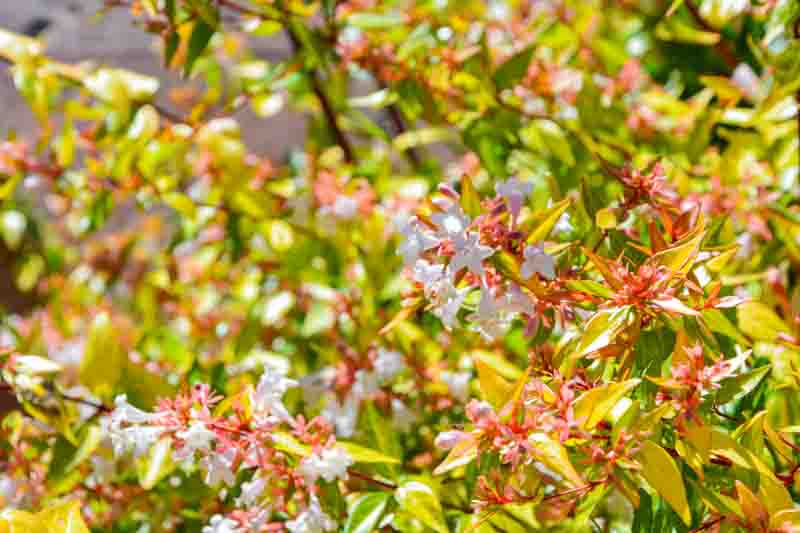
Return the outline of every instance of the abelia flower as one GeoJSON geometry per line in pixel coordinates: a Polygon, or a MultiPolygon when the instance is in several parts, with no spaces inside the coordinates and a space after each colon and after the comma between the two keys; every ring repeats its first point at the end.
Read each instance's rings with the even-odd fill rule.
{"type": "Polygon", "coordinates": [[[312,484],[320,477],[326,481],[331,482],[336,479],[347,479],[347,470],[354,462],[351,456],[342,448],[338,446],[326,448],[319,455],[315,453],[303,459],[297,470],[305,479],[307,484],[312,484]]]}
{"type": "Polygon", "coordinates": [[[243,533],[243,529],[239,527],[239,523],[231,519],[218,514],[211,517],[209,524],[203,527],[202,533],[243,533]]]}
{"type": "Polygon", "coordinates": [[[217,436],[213,431],[209,430],[203,422],[197,421],[193,421],[187,430],[176,432],[176,436],[183,441],[183,445],[179,450],[175,452],[175,457],[180,460],[193,456],[196,451],[210,451],[211,445],[217,436]]]}
{"type": "Polygon", "coordinates": [[[291,416],[288,412],[282,401],[283,396],[289,388],[295,387],[299,385],[297,381],[288,378],[269,368],[266,367],[255,390],[252,394],[252,403],[254,412],[263,415],[274,415],[283,421],[287,421],[291,420],[291,416]]]}
{"type": "Polygon", "coordinates": [[[241,483],[241,493],[237,501],[237,506],[247,507],[251,507],[257,504],[266,487],[266,482],[261,476],[255,476],[252,480],[241,483]]]}
{"type": "Polygon", "coordinates": [[[492,341],[497,338],[503,336],[507,331],[510,325],[512,316],[503,309],[502,303],[497,301],[490,288],[485,286],[481,288],[481,297],[477,312],[468,317],[474,329],[480,333],[487,341],[492,341]]]}
{"type": "Polygon", "coordinates": [[[436,447],[443,450],[449,450],[456,446],[456,445],[469,437],[469,435],[462,431],[452,430],[439,433],[434,441],[436,447]]]}
{"type": "Polygon", "coordinates": [[[552,256],[546,253],[541,245],[537,246],[527,245],[524,250],[524,261],[521,267],[520,274],[524,280],[532,277],[535,272],[546,278],[551,280],[555,278],[555,262],[552,256]]]}
{"type": "Polygon", "coordinates": [[[204,480],[206,484],[212,487],[224,482],[229,487],[235,485],[235,472],[232,470],[236,456],[235,449],[230,448],[221,453],[217,451],[208,454],[203,457],[200,462],[205,474],[204,480]]]}
{"type": "Polygon", "coordinates": [[[450,262],[450,272],[453,276],[460,270],[465,267],[471,272],[478,276],[483,276],[484,272],[483,261],[494,254],[494,248],[480,244],[479,240],[480,236],[477,232],[467,232],[466,237],[458,237],[454,239],[455,253],[450,262]]]}
{"type": "Polygon", "coordinates": [[[442,212],[433,213],[430,217],[431,221],[438,227],[437,232],[437,236],[442,239],[454,239],[463,235],[470,223],[470,217],[466,214],[458,203],[453,202],[442,212]]]}
{"type": "Polygon", "coordinates": [[[468,372],[456,372],[444,371],[440,373],[440,377],[447,385],[451,395],[460,401],[465,401],[469,398],[470,390],[470,382],[473,376],[468,372]]]}
{"type": "Polygon", "coordinates": [[[505,199],[507,203],[512,216],[516,219],[519,213],[527,195],[530,194],[533,188],[533,184],[529,182],[524,182],[514,178],[510,178],[506,181],[495,184],[495,193],[505,199]]]}
{"type": "Polygon", "coordinates": [[[403,256],[405,266],[410,266],[414,265],[422,253],[439,245],[440,240],[431,233],[423,228],[416,217],[412,217],[410,221],[402,228],[401,233],[404,237],[398,249],[398,253],[403,256]]]}
{"type": "Polygon", "coordinates": [[[321,509],[321,505],[316,497],[312,495],[307,509],[302,512],[298,517],[285,523],[286,528],[292,533],[322,533],[336,529],[336,522],[321,509]]]}
{"type": "Polygon", "coordinates": [[[347,438],[351,437],[354,433],[358,418],[358,400],[353,394],[349,394],[341,403],[334,397],[330,398],[327,403],[320,416],[327,420],[334,425],[336,435],[347,438]]]}

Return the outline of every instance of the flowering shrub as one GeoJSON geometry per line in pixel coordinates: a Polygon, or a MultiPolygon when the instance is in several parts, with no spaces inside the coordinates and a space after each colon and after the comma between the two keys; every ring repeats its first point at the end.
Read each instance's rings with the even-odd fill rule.
{"type": "Polygon", "coordinates": [[[800,4],[791,0],[548,1],[107,0],[104,10],[122,10],[154,37],[165,66],[184,75],[184,83],[165,92],[156,78],[110,66],[56,61],[39,40],[0,30],[0,54],[41,126],[36,139],[7,138],[0,146],[0,230],[8,300],[0,329],[0,387],[4,394],[0,446],[0,532],[398,532],[649,531],[800,531],[800,282],[800,135],[800,4]],[[306,140],[278,162],[248,150],[237,120],[247,112],[265,119],[258,135],[275,136],[268,119],[285,108],[305,114],[306,140]],[[263,39],[286,40],[291,50],[281,59],[264,60],[249,47],[263,39]]]}

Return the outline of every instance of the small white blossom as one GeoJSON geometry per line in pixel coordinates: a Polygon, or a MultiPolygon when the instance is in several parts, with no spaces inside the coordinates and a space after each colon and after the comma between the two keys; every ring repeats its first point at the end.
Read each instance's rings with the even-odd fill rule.
{"type": "Polygon", "coordinates": [[[358,416],[358,400],[355,395],[351,394],[345,398],[344,402],[341,403],[334,397],[329,400],[321,414],[327,420],[334,425],[337,436],[348,438],[354,434],[358,416]]]}
{"type": "Polygon", "coordinates": [[[473,324],[475,330],[479,332],[486,340],[491,341],[504,335],[507,331],[511,321],[511,315],[503,310],[501,306],[488,287],[482,287],[481,292],[481,297],[477,312],[468,317],[473,324]]]}
{"type": "Polygon", "coordinates": [[[438,245],[440,241],[431,233],[422,229],[416,218],[412,218],[401,231],[404,238],[399,247],[398,253],[404,257],[404,266],[412,266],[419,258],[420,254],[438,245]]]}
{"type": "Polygon", "coordinates": [[[345,480],[347,479],[347,470],[353,463],[352,457],[342,448],[338,446],[324,449],[320,455],[313,454],[303,459],[298,469],[299,473],[304,476],[308,485],[312,484],[320,477],[326,481],[331,482],[338,478],[345,480]]]}
{"type": "Polygon", "coordinates": [[[437,235],[441,238],[452,239],[463,235],[470,222],[469,216],[464,213],[460,205],[456,203],[452,203],[444,212],[438,212],[431,215],[431,220],[438,228],[437,235]]]}
{"type": "Polygon", "coordinates": [[[209,524],[203,527],[202,533],[240,533],[243,531],[237,522],[231,519],[223,517],[224,516],[218,514],[211,517],[209,524]]]}
{"type": "Polygon", "coordinates": [[[447,384],[450,394],[463,403],[469,398],[471,375],[469,372],[456,372],[444,371],[440,373],[441,379],[447,384]]]}
{"type": "Polygon", "coordinates": [[[450,263],[451,273],[454,274],[465,267],[473,273],[479,276],[483,276],[484,272],[483,261],[494,253],[494,249],[488,246],[480,244],[479,239],[479,234],[476,232],[468,232],[465,238],[457,237],[454,241],[456,252],[452,258],[450,263]]]}
{"type": "Polygon", "coordinates": [[[382,348],[378,348],[377,352],[377,356],[374,362],[375,373],[380,381],[388,381],[392,379],[398,374],[403,371],[406,367],[402,354],[396,351],[389,350],[382,348]]]}
{"type": "Polygon", "coordinates": [[[501,305],[504,310],[511,313],[521,313],[532,316],[536,314],[536,308],[534,302],[533,297],[524,292],[517,284],[512,283],[509,289],[503,297],[501,305]]]}
{"type": "Polygon", "coordinates": [[[120,395],[115,398],[115,408],[110,415],[102,420],[101,425],[110,438],[113,446],[114,455],[118,457],[132,451],[134,457],[139,457],[145,454],[158,440],[167,428],[158,425],[159,417],[158,413],[148,413],[129,404],[125,395],[120,395]]]}
{"type": "Polygon", "coordinates": [[[434,443],[437,448],[444,450],[449,450],[456,446],[460,442],[467,438],[468,434],[464,432],[455,430],[440,432],[435,439],[434,443]]]}
{"type": "Polygon", "coordinates": [[[496,194],[504,198],[508,204],[510,212],[515,219],[518,216],[526,196],[532,192],[533,184],[529,182],[524,182],[520,181],[515,178],[509,178],[507,181],[495,184],[495,190],[496,194]]]}
{"type": "Polygon", "coordinates": [[[241,483],[241,494],[237,501],[237,505],[243,507],[252,507],[257,504],[266,487],[266,481],[262,478],[257,476],[250,481],[241,483]]]}
{"type": "Polygon", "coordinates": [[[355,218],[358,212],[358,202],[351,197],[343,195],[338,195],[335,200],[331,210],[336,217],[347,220],[355,218]]]}
{"type": "Polygon", "coordinates": [[[174,454],[177,460],[182,460],[192,456],[199,450],[208,451],[216,437],[215,433],[207,428],[205,424],[199,421],[193,421],[188,429],[176,433],[176,436],[184,441],[184,446],[174,454]]]}
{"type": "Polygon", "coordinates": [[[284,421],[289,421],[291,417],[282,401],[283,396],[289,388],[298,386],[298,382],[283,375],[269,368],[266,368],[253,394],[252,400],[254,411],[263,414],[271,414],[284,421]]]}
{"type": "Polygon", "coordinates": [[[229,486],[233,486],[235,482],[235,475],[232,469],[236,453],[232,448],[222,453],[217,452],[208,454],[201,459],[201,465],[205,472],[205,483],[210,486],[215,486],[222,482],[229,486]]]}
{"type": "Polygon", "coordinates": [[[426,296],[429,297],[435,292],[438,282],[442,280],[445,276],[445,266],[441,264],[433,264],[421,259],[416,261],[412,272],[412,276],[414,280],[422,284],[426,296]]]}
{"type": "Polygon", "coordinates": [[[131,451],[135,459],[142,456],[157,442],[164,432],[165,428],[158,426],[132,426],[124,428],[109,428],[109,431],[115,457],[121,457],[131,451]]]}
{"type": "Polygon", "coordinates": [[[520,273],[523,279],[529,279],[534,273],[538,273],[547,279],[553,279],[555,276],[555,263],[553,257],[546,253],[541,246],[533,246],[529,245],[524,248],[524,261],[521,268],[520,273]]]}
{"type": "Polygon", "coordinates": [[[330,531],[336,529],[336,522],[323,512],[317,498],[312,496],[308,508],[295,519],[286,522],[286,528],[292,533],[322,533],[326,531],[330,531]]]}

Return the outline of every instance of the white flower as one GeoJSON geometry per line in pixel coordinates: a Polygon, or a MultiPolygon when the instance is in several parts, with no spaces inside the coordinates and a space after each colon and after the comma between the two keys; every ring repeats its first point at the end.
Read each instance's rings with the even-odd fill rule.
{"type": "Polygon", "coordinates": [[[469,372],[456,372],[444,371],[440,373],[441,379],[447,384],[450,394],[460,401],[464,402],[469,398],[471,375],[469,372]]]}
{"type": "Polygon", "coordinates": [[[223,517],[224,516],[218,514],[211,517],[209,524],[203,527],[202,533],[240,533],[242,530],[237,522],[231,519],[223,517]]]}
{"type": "Polygon", "coordinates": [[[123,423],[133,424],[152,423],[159,417],[154,413],[148,413],[133,406],[127,402],[127,398],[125,394],[116,396],[114,401],[115,407],[111,415],[111,421],[118,424],[123,423]]]}
{"type": "Polygon", "coordinates": [[[515,178],[509,178],[507,181],[495,184],[495,191],[497,195],[503,197],[507,202],[511,213],[515,219],[518,215],[525,198],[533,190],[533,184],[529,182],[524,182],[520,181],[515,178]]]}
{"type": "Polygon", "coordinates": [[[337,436],[346,437],[350,437],[354,434],[358,416],[358,400],[355,395],[351,394],[345,398],[344,402],[340,404],[335,397],[330,399],[327,403],[321,415],[334,425],[337,436]]]}
{"type": "Polygon", "coordinates": [[[536,308],[534,302],[533,297],[524,292],[517,284],[512,283],[509,289],[502,300],[501,305],[504,310],[511,313],[521,313],[532,316],[536,314],[536,308]]]}
{"type": "Polygon", "coordinates": [[[241,494],[237,501],[237,505],[243,507],[252,507],[256,505],[266,486],[266,481],[260,477],[254,477],[251,481],[243,482],[241,486],[241,494]]]}
{"type": "Polygon", "coordinates": [[[194,455],[195,451],[199,450],[208,451],[216,437],[216,434],[208,429],[204,423],[199,421],[193,421],[188,429],[176,433],[176,436],[184,441],[184,446],[174,454],[179,461],[194,455]]]}
{"type": "Polygon", "coordinates": [[[222,453],[216,452],[208,454],[201,459],[201,465],[206,473],[204,480],[207,485],[211,486],[215,486],[222,482],[229,486],[233,486],[235,482],[235,475],[232,468],[236,453],[234,449],[229,449],[222,453]]]}
{"type": "Polygon", "coordinates": [[[303,459],[297,471],[303,475],[308,485],[312,484],[320,477],[326,481],[331,482],[338,478],[341,479],[347,479],[347,470],[353,463],[352,457],[342,448],[338,446],[323,449],[321,455],[313,454],[303,459]]]}
{"type": "Polygon", "coordinates": [[[374,362],[375,373],[380,381],[388,381],[392,379],[398,374],[404,370],[406,366],[402,354],[396,351],[387,350],[383,348],[378,348],[377,353],[378,354],[374,362]]]}
{"type": "Polygon", "coordinates": [[[418,260],[421,253],[438,245],[440,241],[434,235],[422,229],[416,218],[412,218],[401,231],[404,238],[399,247],[398,253],[404,257],[404,266],[411,266],[418,260]]]}
{"type": "Polygon", "coordinates": [[[378,378],[376,373],[370,372],[362,369],[355,372],[355,380],[350,393],[356,398],[364,398],[370,396],[379,390],[378,378]]]}
{"type": "Polygon", "coordinates": [[[479,234],[476,232],[468,232],[465,238],[457,237],[454,241],[456,252],[451,261],[450,266],[453,275],[466,266],[473,273],[479,276],[483,276],[484,270],[482,262],[494,253],[494,249],[488,246],[480,244],[479,239],[479,234]]]}
{"type": "Polygon", "coordinates": [[[453,430],[439,433],[435,439],[434,444],[437,448],[444,450],[449,450],[456,446],[460,442],[467,438],[468,434],[461,431],[453,430]]]}
{"type": "Polygon", "coordinates": [[[298,382],[288,378],[281,374],[269,368],[266,367],[255,390],[252,398],[253,408],[255,412],[263,414],[271,414],[284,421],[289,421],[291,417],[282,401],[283,396],[288,389],[294,387],[298,386],[298,382]]]}
{"type": "Polygon", "coordinates": [[[520,273],[523,279],[529,279],[534,273],[538,273],[547,279],[553,279],[555,276],[555,263],[553,257],[546,253],[541,246],[529,246],[524,247],[524,261],[522,265],[520,273]]]}
{"type": "Polygon", "coordinates": [[[343,195],[338,195],[332,207],[332,213],[337,217],[343,219],[352,219],[358,214],[358,202],[351,197],[343,195]]]}
{"type": "Polygon", "coordinates": [[[481,292],[481,298],[477,312],[468,317],[473,324],[475,330],[479,332],[486,340],[491,341],[498,337],[502,336],[506,333],[511,321],[511,316],[503,310],[489,288],[487,287],[482,287],[481,292]]]}
{"type": "Polygon", "coordinates": [[[418,260],[414,268],[414,279],[423,284],[424,295],[430,299],[433,307],[432,313],[441,319],[447,329],[451,329],[455,323],[456,316],[466,296],[470,289],[467,287],[459,289],[453,285],[449,271],[445,270],[444,265],[436,264],[431,264],[423,260],[418,260]]]}
{"type": "Polygon", "coordinates": [[[564,212],[559,218],[554,227],[554,231],[557,233],[569,233],[574,229],[571,223],[571,219],[569,213],[564,212]]]}
{"type": "Polygon", "coordinates": [[[439,237],[452,239],[462,235],[466,229],[470,222],[469,216],[464,213],[460,205],[456,203],[452,203],[444,212],[438,212],[431,215],[431,221],[439,228],[437,233],[439,237]]]}
{"type": "Polygon", "coordinates": [[[115,457],[120,457],[131,451],[134,457],[137,458],[147,453],[150,448],[155,444],[164,432],[166,428],[158,426],[132,426],[124,428],[112,426],[108,428],[111,439],[115,457]]]}
{"type": "Polygon", "coordinates": [[[441,264],[434,264],[422,259],[418,259],[413,268],[412,275],[414,280],[422,284],[426,296],[430,298],[435,291],[437,284],[445,275],[445,266],[441,264]]]}
{"type": "Polygon", "coordinates": [[[288,530],[293,533],[321,533],[332,530],[336,528],[336,522],[323,512],[318,500],[315,496],[311,496],[308,508],[295,519],[285,523],[288,530]]]}

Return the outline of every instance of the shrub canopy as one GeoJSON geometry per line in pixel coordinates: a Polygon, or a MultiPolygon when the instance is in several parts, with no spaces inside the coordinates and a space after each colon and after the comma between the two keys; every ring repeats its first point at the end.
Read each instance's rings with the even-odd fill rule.
{"type": "Polygon", "coordinates": [[[0,230],[8,300],[1,327],[0,386],[6,395],[0,454],[0,532],[359,532],[800,531],[800,269],[800,141],[800,4],[793,0],[499,1],[107,0],[105,10],[123,10],[156,41],[163,64],[185,79],[167,92],[161,80],[111,65],[57,62],[39,40],[0,30],[0,55],[41,126],[35,138],[8,137],[0,146],[0,230]],[[305,116],[306,139],[279,162],[248,150],[237,120],[248,113],[263,118],[255,134],[278,139],[269,118],[287,108],[305,116]],[[266,61],[252,49],[262,41],[286,43],[286,57],[266,61]]]}

